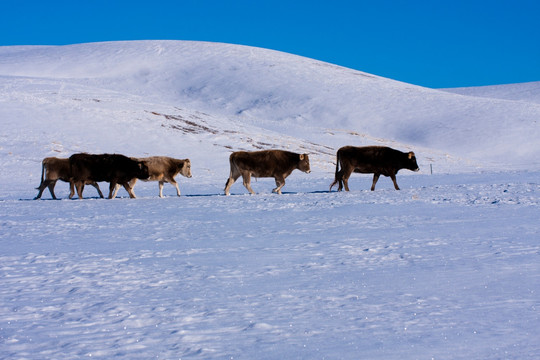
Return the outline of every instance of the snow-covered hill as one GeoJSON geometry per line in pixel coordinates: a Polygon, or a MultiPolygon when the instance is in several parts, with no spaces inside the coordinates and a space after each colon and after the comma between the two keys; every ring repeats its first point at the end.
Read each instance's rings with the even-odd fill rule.
{"type": "Polygon", "coordinates": [[[332,172],[334,154],[338,147],[348,144],[358,145],[381,144],[416,152],[424,171],[431,163],[438,172],[459,172],[474,169],[538,169],[540,103],[465,96],[411,85],[306,58],[264,49],[216,43],[169,41],[137,41],[84,44],[65,46],[21,46],[0,48],[0,118],[3,130],[0,147],[3,154],[0,165],[22,177],[37,176],[36,163],[46,156],[66,156],[76,151],[125,153],[131,155],[164,154],[180,157],[190,157],[201,175],[215,176],[214,170],[225,171],[229,152],[238,149],[283,148],[313,153],[314,170],[332,172]]]}
{"type": "Polygon", "coordinates": [[[464,95],[507,100],[528,102],[540,104],[540,81],[534,82],[513,84],[476,87],[445,89],[444,90],[449,92],[464,95]]]}
{"type": "Polygon", "coordinates": [[[268,50],[223,44],[171,41],[142,41],[53,46],[0,47],[0,359],[376,359],[535,359],[540,353],[540,261],[538,209],[540,205],[538,124],[540,103],[514,96],[523,85],[499,88],[496,93],[472,90],[469,95],[422,88],[313,60],[268,50]],[[177,177],[183,196],[178,199],[175,189],[166,183],[162,200],[156,182],[138,182],[135,189],[138,199],[129,199],[123,189],[118,200],[96,199],[95,189],[87,187],[84,200],[67,200],[68,185],[59,181],[55,190],[61,201],[32,200],[41,177],[41,160],[47,156],[65,157],[78,152],[119,152],[132,156],[163,155],[192,159],[193,178],[177,177]],[[335,150],[344,145],[381,144],[417,152],[421,173],[399,172],[400,191],[395,191],[389,179],[380,179],[375,192],[369,191],[371,176],[354,174],[350,181],[351,192],[327,192],[333,178],[335,150]],[[292,172],[281,195],[271,194],[273,178],[251,182],[258,195],[249,196],[239,180],[232,188],[230,197],[221,196],[229,172],[228,155],[235,149],[283,148],[310,153],[312,173],[292,172]]]}

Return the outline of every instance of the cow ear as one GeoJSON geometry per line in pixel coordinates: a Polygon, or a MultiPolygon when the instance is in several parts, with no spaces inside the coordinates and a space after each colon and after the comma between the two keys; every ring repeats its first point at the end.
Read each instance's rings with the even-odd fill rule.
{"type": "Polygon", "coordinates": [[[415,156],[414,152],[410,151],[412,152],[409,152],[408,157],[410,159],[411,159],[415,156]]]}
{"type": "Polygon", "coordinates": [[[304,160],[305,156],[304,154],[300,154],[300,160],[304,160]]]}

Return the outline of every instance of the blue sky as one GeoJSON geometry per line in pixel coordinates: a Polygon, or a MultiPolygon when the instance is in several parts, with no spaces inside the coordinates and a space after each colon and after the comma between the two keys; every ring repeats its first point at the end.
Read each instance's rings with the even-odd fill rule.
{"type": "Polygon", "coordinates": [[[414,84],[436,88],[485,85],[535,81],[540,81],[540,1],[536,0],[459,0],[347,1],[289,0],[285,1],[248,0],[210,1],[206,0],[124,1],[109,0],[29,1],[7,0],[0,5],[0,46],[13,45],[59,45],[103,41],[157,39],[192,40],[233,43],[273,49],[309,57],[414,84]]]}

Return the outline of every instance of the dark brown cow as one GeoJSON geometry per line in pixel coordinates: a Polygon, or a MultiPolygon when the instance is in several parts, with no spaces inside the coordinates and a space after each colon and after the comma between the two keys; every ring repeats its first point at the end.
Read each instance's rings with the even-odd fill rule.
{"type": "Polygon", "coordinates": [[[388,176],[392,179],[395,189],[400,190],[396,181],[396,174],[401,169],[408,169],[414,171],[419,171],[414,152],[405,153],[388,147],[376,146],[357,147],[351,146],[344,146],[337,151],[337,155],[335,179],[330,187],[330,191],[335,184],[339,182],[338,191],[341,191],[344,185],[346,191],[349,191],[348,180],[353,171],[359,173],[374,173],[371,191],[374,191],[376,183],[381,175],[388,176]]]}
{"type": "MultiPolygon", "coordinates": [[[[148,167],[149,174],[149,178],[143,181],[159,181],[159,197],[164,197],[162,192],[163,188],[165,182],[172,183],[175,187],[177,192],[177,196],[181,196],[181,193],[178,184],[174,178],[176,175],[180,174],[188,178],[192,178],[191,169],[191,163],[189,159],[182,159],[184,160],[163,156],[152,156],[154,157],[140,158],[135,160],[144,161],[148,167]]],[[[138,178],[135,178],[130,181],[131,188],[133,188],[138,178]]]]}
{"type": "Polygon", "coordinates": [[[233,183],[242,175],[244,185],[251,194],[255,194],[250,185],[251,176],[256,177],[274,177],[277,187],[272,191],[281,194],[281,189],[285,184],[285,178],[290,175],[293,170],[298,169],[306,173],[310,173],[309,159],[307,154],[299,154],[287,151],[279,150],[266,150],[262,151],[249,152],[243,151],[235,152],[230,155],[230,175],[226,183],[225,190],[226,195],[230,194],[229,190],[233,183]]]}
{"type": "MultiPolygon", "coordinates": [[[[73,182],[70,181],[71,175],[69,159],[65,158],[48,157],[43,159],[42,164],[42,169],[41,182],[38,188],[39,192],[35,199],[41,198],[43,192],[47,186],[53,199],[57,199],[54,192],[54,188],[57,181],[59,180],[70,183],[70,193],[69,198],[71,199],[75,193],[73,182]]],[[[90,181],[85,184],[89,184],[95,187],[102,199],[104,197],[97,183],[93,181],[90,181]]]]}
{"type": "Polygon", "coordinates": [[[72,155],[69,159],[72,177],[71,180],[74,182],[79,198],[82,198],[82,191],[85,182],[92,181],[105,181],[110,183],[109,190],[109,199],[113,199],[113,191],[116,195],[115,189],[117,184],[123,185],[131,198],[136,198],[128,182],[134,178],[146,179],[149,177],[148,168],[144,161],[137,161],[123,155],[117,154],[104,154],[98,155],[81,153],[72,155]]]}

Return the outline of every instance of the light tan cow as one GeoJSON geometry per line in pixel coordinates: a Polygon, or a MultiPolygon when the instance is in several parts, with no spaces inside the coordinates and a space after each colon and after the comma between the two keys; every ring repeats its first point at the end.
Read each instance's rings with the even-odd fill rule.
{"type": "MultiPolygon", "coordinates": [[[[48,187],[49,190],[53,199],[57,199],[54,192],[54,188],[57,181],[60,180],[70,183],[70,193],[69,198],[71,199],[75,195],[74,183],[70,181],[71,177],[71,169],[69,159],[52,157],[47,157],[42,160],[42,169],[41,182],[38,188],[39,192],[37,196],[33,199],[40,199],[44,190],[48,187]]],[[[97,182],[89,181],[85,183],[95,187],[102,199],[104,197],[97,182]]]]}
{"type": "MultiPolygon", "coordinates": [[[[173,178],[180,173],[183,177],[192,178],[191,167],[191,163],[189,159],[179,159],[163,156],[151,156],[153,157],[138,158],[139,161],[145,161],[148,167],[150,177],[146,180],[142,181],[159,181],[159,196],[163,198],[163,189],[164,183],[168,182],[175,186],[177,192],[177,196],[182,196],[177,181],[173,178]]],[[[138,178],[135,178],[130,181],[130,186],[133,188],[138,178]]]]}

